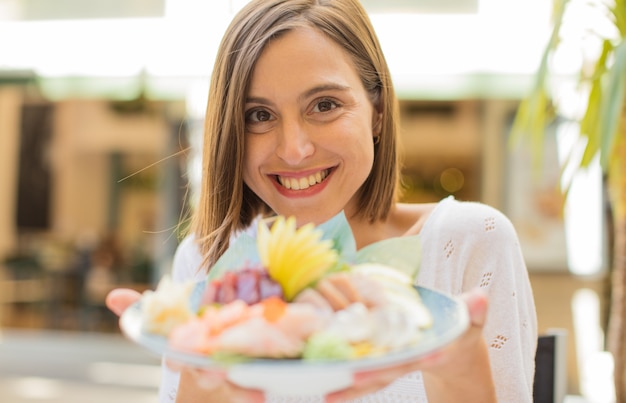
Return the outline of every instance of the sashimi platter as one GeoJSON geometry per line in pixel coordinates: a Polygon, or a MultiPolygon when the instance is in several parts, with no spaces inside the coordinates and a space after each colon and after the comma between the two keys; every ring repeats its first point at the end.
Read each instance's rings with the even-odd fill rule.
{"type": "Polygon", "coordinates": [[[384,240],[358,250],[345,216],[341,213],[319,226],[309,224],[298,228],[293,217],[274,217],[271,223],[261,219],[255,237],[244,232],[234,241],[201,282],[175,283],[166,275],[154,291],[146,291],[138,302],[125,311],[120,322],[121,329],[128,338],[169,360],[198,368],[223,368],[232,382],[278,395],[318,395],[349,387],[356,371],[387,367],[418,358],[444,346],[460,336],[467,328],[469,319],[465,305],[458,298],[413,284],[420,266],[420,235],[384,240]]]}

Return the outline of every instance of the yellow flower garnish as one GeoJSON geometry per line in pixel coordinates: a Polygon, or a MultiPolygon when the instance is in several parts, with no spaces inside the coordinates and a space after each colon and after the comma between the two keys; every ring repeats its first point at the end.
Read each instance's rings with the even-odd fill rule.
{"type": "Polygon", "coordinates": [[[279,215],[270,230],[261,222],[259,226],[257,241],[257,246],[262,264],[266,267],[270,276],[282,286],[285,298],[290,301],[302,290],[317,280],[326,272],[335,265],[338,259],[338,254],[332,247],[332,240],[320,240],[323,234],[321,230],[316,230],[312,222],[297,229],[295,217],[285,218],[279,215]]]}

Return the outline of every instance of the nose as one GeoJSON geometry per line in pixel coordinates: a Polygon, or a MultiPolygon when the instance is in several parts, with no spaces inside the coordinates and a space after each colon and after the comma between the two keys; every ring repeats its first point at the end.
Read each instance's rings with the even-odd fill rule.
{"type": "Polygon", "coordinates": [[[279,138],[276,150],[276,154],[289,165],[297,165],[314,153],[314,145],[304,123],[297,119],[283,119],[280,130],[279,138]]]}

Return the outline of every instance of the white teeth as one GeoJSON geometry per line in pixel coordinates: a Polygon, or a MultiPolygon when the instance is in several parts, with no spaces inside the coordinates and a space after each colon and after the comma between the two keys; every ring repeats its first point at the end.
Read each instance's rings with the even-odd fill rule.
{"type": "Polygon", "coordinates": [[[303,190],[308,188],[323,181],[327,175],[327,171],[321,171],[307,177],[297,178],[281,177],[280,175],[278,178],[279,183],[283,186],[288,189],[295,190],[303,190]]]}

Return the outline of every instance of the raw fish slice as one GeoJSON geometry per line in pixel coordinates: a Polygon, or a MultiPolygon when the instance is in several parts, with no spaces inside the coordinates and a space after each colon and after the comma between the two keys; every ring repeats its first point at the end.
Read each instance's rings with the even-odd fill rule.
{"type": "Polygon", "coordinates": [[[351,280],[352,276],[348,273],[344,272],[339,272],[325,277],[325,280],[329,281],[350,303],[363,302],[365,301],[357,288],[351,280]]]}
{"type": "Polygon", "coordinates": [[[217,338],[218,351],[223,352],[240,354],[251,357],[262,358],[294,358],[300,355],[304,347],[304,339],[292,334],[285,333],[281,329],[266,321],[261,317],[254,317],[244,322],[224,330],[217,338]]]}
{"type": "Polygon", "coordinates": [[[321,311],[312,305],[303,303],[289,303],[284,315],[279,318],[274,324],[279,329],[286,334],[305,340],[315,332],[325,328],[333,312],[329,311],[321,311]]]}
{"type": "Polygon", "coordinates": [[[318,291],[313,288],[306,288],[295,297],[294,302],[298,303],[302,303],[309,304],[314,306],[320,310],[325,311],[333,311],[333,309],[329,302],[318,291]]]}
{"type": "Polygon", "coordinates": [[[211,330],[209,322],[196,318],[178,326],[173,329],[168,339],[169,347],[179,351],[193,353],[210,354],[214,352],[217,346],[217,339],[211,336],[211,330]]]}
{"type": "Polygon", "coordinates": [[[335,311],[339,311],[346,308],[350,305],[350,302],[342,292],[336,288],[332,282],[326,278],[322,278],[317,284],[315,288],[329,303],[335,311]]]}

